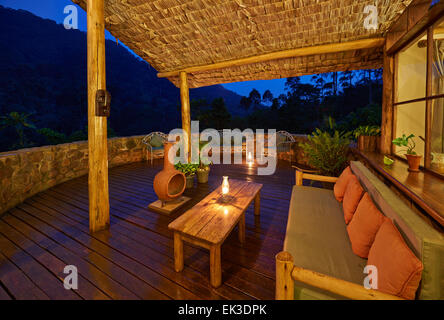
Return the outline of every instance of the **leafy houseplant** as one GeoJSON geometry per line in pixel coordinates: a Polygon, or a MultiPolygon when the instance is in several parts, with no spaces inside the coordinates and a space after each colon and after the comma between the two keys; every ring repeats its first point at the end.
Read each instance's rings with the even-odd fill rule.
{"type": "Polygon", "coordinates": [[[407,169],[411,172],[420,172],[419,168],[421,159],[422,156],[418,155],[414,149],[416,148],[416,144],[414,140],[415,136],[415,135],[411,134],[407,137],[404,133],[401,137],[397,138],[391,142],[398,147],[403,147],[405,148],[397,152],[405,152],[405,155],[407,159],[409,165],[409,169],[407,169]]]}
{"type": "Polygon", "coordinates": [[[185,175],[186,179],[186,188],[192,188],[194,184],[194,178],[196,174],[198,168],[198,164],[183,164],[179,162],[180,163],[175,164],[175,169],[181,172],[185,175]]]}
{"type": "Polygon", "coordinates": [[[338,176],[344,170],[347,165],[347,155],[350,142],[350,132],[346,133],[335,130],[333,133],[316,129],[308,139],[308,143],[301,143],[300,145],[308,159],[310,165],[318,169],[321,174],[329,176],[338,176]]]}
{"type": "Polygon", "coordinates": [[[366,151],[375,152],[377,149],[378,141],[379,135],[380,137],[381,130],[379,126],[361,126],[354,130],[354,135],[356,139],[358,142],[358,149],[361,151],[366,151]]]}

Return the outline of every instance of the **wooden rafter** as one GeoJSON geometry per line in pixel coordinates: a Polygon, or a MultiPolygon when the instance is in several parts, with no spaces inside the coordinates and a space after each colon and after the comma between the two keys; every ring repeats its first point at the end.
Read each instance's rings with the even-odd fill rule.
{"type": "Polygon", "coordinates": [[[162,78],[177,77],[181,72],[190,73],[196,73],[220,69],[236,66],[245,65],[263,62],[288,58],[299,57],[323,54],[335,53],[347,51],[377,48],[383,47],[385,42],[385,38],[372,38],[368,39],[330,44],[300,48],[275,52],[266,54],[249,57],[245,58],[226,61],[207,65],[195,66],[173,71],[158,73],[158,77],[162,78]]]}

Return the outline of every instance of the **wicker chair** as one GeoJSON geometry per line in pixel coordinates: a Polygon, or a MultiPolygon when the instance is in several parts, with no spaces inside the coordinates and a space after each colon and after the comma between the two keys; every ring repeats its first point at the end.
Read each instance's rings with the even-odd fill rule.
{"type": "Polygon", "coordinates": [[[291,164],[292,160],[292,146],[296,141],[292,134],[291,134],[286,131],[280,131],[276,133],[277,141],[276,147],[278,155],[281,152],[288,152],[289,156],[289,161],[291,164]]]}
{"type": "Polygon", "coordinates": [[[151,153],[150,154],[151,165],[152,163],[153,165],[153,150],[158,149],[163,149],[163,145],[168,139],[168,135],[164,133],[160,132],[153,132],[149,134],[142,139],[142,143],[145,144],[147,148],[147,152],[151,153]],[[151,143],[152,138],[157,136],[159,137],[163,140],[162,147],[153,147],[151,143]]]}

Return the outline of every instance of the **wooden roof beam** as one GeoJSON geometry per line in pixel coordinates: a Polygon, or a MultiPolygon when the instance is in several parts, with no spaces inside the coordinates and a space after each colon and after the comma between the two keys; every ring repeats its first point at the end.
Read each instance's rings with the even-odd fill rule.
{"type": "Polygon", "coordinates": [[[156,75],[160,78],[166,78],[179,76],[180,72],[193,73],[203,72],[236,66],[245,65],[281,59],[322,54],[337,53],[347,51],[368,49],[384,47],[385,42],[385,38],[371,38],[369,39],[322,45],[300,48],[274,52],[251,57],[232,60],[206,65],[195,66],[173,71],[165,72],[161,72],[156,75]]]}

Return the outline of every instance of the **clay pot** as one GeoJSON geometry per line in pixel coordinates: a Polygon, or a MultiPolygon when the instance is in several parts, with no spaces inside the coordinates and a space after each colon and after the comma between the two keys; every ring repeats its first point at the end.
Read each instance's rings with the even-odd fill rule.
{"type": "Polygon", "coordinates": [[[359,136],[358,139],[358,149],[361,151],[371,152],[375,152],[377,148],[377,141],[379,137],[377,136],[359,136]]]}
{"type": "Polygon", "coordinates": [[[421,171],[419,169],[420,163],[422,156],[418,155],[413,155],[407,154],[404,156],[406,156],[408,163],[409,167],[408,171],[413,172],[417,172],[421,171]]]}
{"type": "Polygon", "coordinates": [[[186,176],[186,189],[190,189],[194,187],[194,183],[195,175],[191,175],[193,176],[186,176]]]}
{"type": "Polygon", "coordinates": [[[165,142],[164,147],[164,166],[162,170],[155,176],[154,181],[153,187],[156,194],[160,200],[166,202],[174,200],[180,197],[183,193],[185,189],[186,183],[186,179],[184,174],[175,169],[173,164],[168,159],[169,150],[176,142],[165,142]]]}
{"type": "Polygon", "coordinates": [[[197,173],[198,183],[208,183],[208,181],[210,169],[211,168],[207,167],[204,169],[197,169],[197,173]]]}

